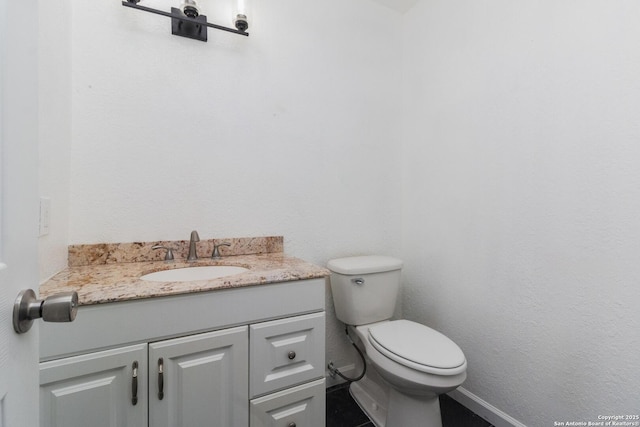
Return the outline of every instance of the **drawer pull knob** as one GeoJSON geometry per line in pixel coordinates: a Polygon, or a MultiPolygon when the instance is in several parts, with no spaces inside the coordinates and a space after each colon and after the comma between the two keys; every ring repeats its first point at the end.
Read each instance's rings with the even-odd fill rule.
{"type": "Polygon", "coordinates": [[[296,427],[296,423],[294,422],[292,422],[288,424],[288,427],[296,427]]]}
{"type": "MultiPolygon", "coordinates": [[[[289,351],[288,354],[288,358],[291,360],[295,359],[296,355],[295,351],[289,351]]],[[[295,427],[295,423],[290,423],[289,426],[291,427],[295,427]]]]}

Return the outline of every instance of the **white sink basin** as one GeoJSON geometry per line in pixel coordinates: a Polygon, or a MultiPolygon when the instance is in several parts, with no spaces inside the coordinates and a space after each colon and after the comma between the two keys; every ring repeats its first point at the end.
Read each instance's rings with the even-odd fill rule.
{"type": "Polygon", "coordinates": [[[143,280],[161,282],[182,282],[208,280],[238,274],[249,270],[247,268],[234,266],[200,266],[198,267],[191,267],[166,270],[147,274],[140,277],[143,280]]]}

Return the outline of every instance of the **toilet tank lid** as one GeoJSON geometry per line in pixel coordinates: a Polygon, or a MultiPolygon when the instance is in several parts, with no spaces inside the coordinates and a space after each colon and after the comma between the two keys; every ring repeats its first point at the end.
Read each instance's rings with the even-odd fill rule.
{"type": "Polygon", "coordinates": [[[398,270],[402,268],[403,264],[402,260],[387,256],[372,255],[368,256],[359,256],[333,259],[328,262],[327,268],[333,272],[348,275],[352,275],[384,272],[398,270]]]}

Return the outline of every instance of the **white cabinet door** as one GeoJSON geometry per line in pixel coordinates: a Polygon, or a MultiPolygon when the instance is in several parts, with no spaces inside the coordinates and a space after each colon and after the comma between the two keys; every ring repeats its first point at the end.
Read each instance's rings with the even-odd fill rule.
{"type": "Polygon", "coordinates": [[[324,373],[325,316],[323,312],[283,319],[250,325],[251,357],[250,396],[254,397],[322,377],[324,373]]]}
{"type": "Polygon", "coordinates": [[[149,344],[149,388],[150,398],[149,409],[150,427],[248,427],[247,403],[248,399],[248,337],[247,326],[190,336],[149,344]]]}
{"type": "Polygon", "coordinates": [[[40,363],[40,415],[42,427],[146,427],[148,423],[147,416],[148,401],[147,396],[147,344],[137,345],[46,362],[40,363]]]}
{"type": "Polygon", "coordinates": [[[250,409],[251,415],[251,427],[325,427],[325,379],[315,381],[252,400],[250,409]]]}

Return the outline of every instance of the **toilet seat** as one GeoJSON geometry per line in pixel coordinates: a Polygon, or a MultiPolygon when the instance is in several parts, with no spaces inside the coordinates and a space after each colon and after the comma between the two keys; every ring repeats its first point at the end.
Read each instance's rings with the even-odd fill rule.
{"type": "Polygon", "coordinates": [[[397,320],[380,323],[369,328],[368,339],[373,348],[388,358],[404,366],[423,372],[438,375],[456,375],[466,370],[466,360],[462,351],[454,342],[444,335],[424,325],[407,320],[397,320]]]}

